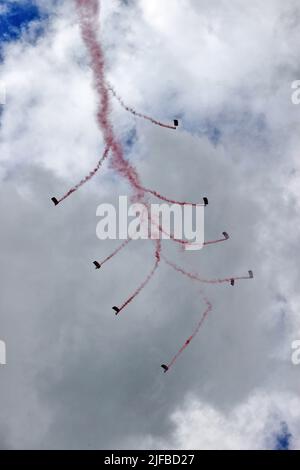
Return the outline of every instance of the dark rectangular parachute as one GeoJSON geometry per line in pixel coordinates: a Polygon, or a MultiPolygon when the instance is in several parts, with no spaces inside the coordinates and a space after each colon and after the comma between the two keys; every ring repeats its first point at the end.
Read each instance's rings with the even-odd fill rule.
{"type": "Polygon", "coordinates": [[[111,308],[115,311],[115,313],[117,316],[118,314],[120,311],[121,310],[117,307],[115,306],[111,308]]]}
{"type": "Polygon", "coordinates": [[[58,200],[54,197],[51,198],[51,199],[55,206],[59,204],[58,200]]]}

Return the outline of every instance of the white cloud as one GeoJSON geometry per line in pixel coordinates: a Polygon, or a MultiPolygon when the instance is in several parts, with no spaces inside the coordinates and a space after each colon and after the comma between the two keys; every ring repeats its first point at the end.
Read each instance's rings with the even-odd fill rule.
{"type": "Polygon", "coordinates": [[[254,393],[248,400],[225,412],[220,411],[194,398],[189,398],[183,407],[176,411],[171,417],[174,427],[171,440],[163,442],[151,442],[152,447],[171,449],[236,450],[274,449],[276,445],[276,437],[282,434],[282,416],[289,421],[289,431],[296,437],[290,441],[291,448],[299,448],[300,410],[299,396],[286,393],[282,395],[266,391],[254,393]]]}

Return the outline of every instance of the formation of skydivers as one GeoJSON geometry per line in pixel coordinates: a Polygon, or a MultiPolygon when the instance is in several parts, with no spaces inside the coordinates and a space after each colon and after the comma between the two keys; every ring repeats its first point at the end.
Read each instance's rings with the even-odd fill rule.
{"type": "MultiPolygon", "coordinates": [[[[97,261],[93,261],[96,270],[100,269],[102,264],[97,261]]],[[[114,315],[118,315],[121,309],[117,306],[113,306],[112,308],[116,314],[114,315]]],[[[168,365],[164,364],[161,365],[161,366],[165,374],[168,371],[169,369],[168,365]]],[[[56,206],[60,203],[59,202],[56,197],[52,197],[51,199],[55,206],[56,206]]],[[[253,279],[254,275],[252,270],[247,271],[249,275],[249,279],[253,279]]],[[[223,235],[225,240],[229,240],[229,236],[227,232],[222,232],[223,235]]],[[[204,206],[208,206],[208,199],[207,197],[203,197],[204,206]]],[[[174,119],[173,122],[175,127],[178,127],[179,123],[178,119],[174,119]]],[[[231,277],[230,281],[230,285],[233,286],[235,285],[235,279],[231,277]]],[[[189,344],[190,340],[191,339],[188,339],[185,344],[189,344]]]]}

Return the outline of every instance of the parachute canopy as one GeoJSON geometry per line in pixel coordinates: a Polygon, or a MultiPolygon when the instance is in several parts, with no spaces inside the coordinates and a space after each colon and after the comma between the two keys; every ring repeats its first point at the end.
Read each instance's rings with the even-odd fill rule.
{"type": "Polygon", "coordinates": [[[51,199],[55,206],[59,204],[58,200],[54,197],[51,198],[51,199]]]}

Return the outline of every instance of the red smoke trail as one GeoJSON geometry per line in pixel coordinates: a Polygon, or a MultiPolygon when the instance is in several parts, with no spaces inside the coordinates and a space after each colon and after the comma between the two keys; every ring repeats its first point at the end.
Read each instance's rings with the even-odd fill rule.
{"type": "Polygon", "coordinates": [[[177,126],[168,125],[154,119],[148,116],[138,112],[132,108],[126,105],[122,99],[116,92],[112,86],[111,84],[107,83],[108,88],[116,99],[117,99],[123,108],[127,111],[134,115],[134,116],[142,118],[154,124],[164,128],[176,130],[177,126]]]}
{"type": "Polygon", "coordinates": [[[184,250],[186,245],[190,245],[204,247],[210,245],[215,244],[226,241],[230,238],[226,232],[223,232],[224,236],[224,238],[210,241],[207,241],[202,244],[198,244],[187,240],[175,238],[174,235],[173,235],[169,233],[165,230],[163,228],[159,223],[155,221],[149,216],[148,218],[150,222],[151,223],[158,228],[160,233],[164,234],[170,239],[176,243],[180,244],[182,249],[184,250]]]}
{"type": "Polygon", "coordinates": [[[130,297],[118,308],[118,313],[122,310],[135,299],[138,295],[146,286],[152,278],[155,272],[158,267],[161,257],[161,244],[160,240],[156,240],[155,261],[155,263],[152,269],[146,278],[130,297]]]}
{"type": "Polygon", "coordinates": [[[172,199],[170,199],[162,195],[158,192],[157,191],[146,188],[140,188],[144,190],[143,191],[153,195],[154,196],[159,199],[172,204],[175,204],[183,206],[189,205],[190,206],[203,206],[207,205],[205,203],[201,204],[198,203],[177,201],[172,199]]]}
{"type": "Polygon", "coordinates": [[[99,161],[96,167],[83,179],[77,184],[68,191],[64,196],[57,200],[56,206],[58,204],[67,198],[73,193],[77,191],[80,187],[89,181],[97,172],[102,165],[104,161],[107,157],[108,156],[109,148],[106,148],[101,159],[99,161]]]}
{"type": "MultiPolygon", "coordinates": [[[[126,239],[109,255],[104,259],[100,262],[97,263],[101,266],[110,260],[115,256],[124,248],[125,248],[132,239],[126,239]]],[[[189,243],[184,240],[175,239],[171,234],[169,238],[176,242],[177,242],[182,244],[189,243]]],[[[220,239],[222,240],[218,240],[204,243],[204,246],[211,244],[216,243],[220,241],[224,241],[227,239],[220,239]]],[[[158,224],[160,231],[167,234],[162,228],[158,224]]],[[[151,217],[149,214],[148,218],[151,222],[151,217]]]]}
{"type": "Polygon", "coordinates": [[[167,366],[168,369],[170,369],[176,361],[178,358],[188,346],[198,333],[200,329],[206,318],[211,311],[212,309],[212,305],[209,301],[204,295],[203,298],[207,306],[207,307],[193,332],[178,351],[167,366]]]}
{"type": "Polygon", "coordinates": [[[220,284],[233,281],[250,279],[250,276],[231,277],[222,279],[215,279],[209,280],[201,278],[198,274],[189,272],[180,267],[174,263],[170,261],[165,257],[162,254],[162,259],[171,267],[178,272],[184,275],[193,280],[197,281],[201,283],[212,284],[220,284]]]}
{"type": "MultiPolygon", "coordinates": [[[[181,244],[182,245],[181,248],[184,252],[185,249],[185,245],[201,246],[201,244],[199,244],[185,240],[173,239],[173,241],[174,241],[181,244]]],[[[210,241],[207,241],[203,243],[203,247],[211,245],[216,244],[227,241],[230,238],[228,237],[224,238],[210,241]]]]}
{"type": "MultiPolygon", "coordinates": [[[[99,8],[99,0],[75,0],[78,10],[82,37],[90,55],[94,81],[94,85],[98,96],[97,121],[99,128],[102,130],[106,148],[111,150],[112,158],[111,166],[116,172],[127,180],[134,192],[135,200],[143,201],[146,193],[150,194],[166,202],[182,205],[196,205],[195,203],[181,202],[166,198],[156,191],[144,188],[141,183],[137,171],[124,157],[122,148],[115,135],[114,130],[109,118],[110,109],[109,90],[105,80],[105,67],[103,50],[97,37],[99,28],[98,20],[99,8]]],[[[114,306],[114,310],[118,313],[123,309],[138,295],[151,279],[155,272],[159,264],[161,257],[161,245],[160,240],[156,240],[157,245],[155,255],[156,260],[154,266],[148,276],[135,292],[124,302],[120,308],[114,306]]],[[[177,271],[197,281],[212,284],[228,282],[233,282],[239,279],[248,279],[248,277],[241,277],[210,280],[201,279],[198,275],[187,272],[164,258],[167,263],[177,271]]],[[[173,364],[177,357],[185,348],[197,333],[207,315],[211,309],[211,304],[207,301],[207,309],[194,332],[177,354],[170,364],[173,364]]],[[[140,117],[148,118],[145,116],[140,114],[140,117]]],[[[129,112],[135,111],[128,108],[129,112]]],[[[208,202],[204,200],[204,206],[208,202]]],[[[155,123],[159,124],[157,120],[155,123]]]]}
{"type": "MultiPolygon", "coordinates": [[[[110,260],[116,255],[124,248],[125,248],[130,241],[132,241],[132,239],[126,239],[109,255],[104,259],[100,262],[97,263],[100,267],[104,264],[110,260]]],[[[184,240],[176,239],[171,235],[170,235],[165,231],[164,231],[160,225],[154,222],[154,224],[159,228],[160,232],[164,233],[170,236],[170,238],[174,241],[182,244],[189,243],[184,240]]],[[[221,239],[223,240],[218,240],[204,243],[204,246],[210,244],[216,243],[220,241],[224,241],[227,239],[221,239]]],[[[151,223],[153,221],[148,213],[148,221],[149,219],[151,223]]]]}
{"type": "Polygon", "coordinates": [[[226,241],[226,239],[222,238],[223,239],[219,239],[211,241],[204,242],[203,246],[206,246],[219,243],[226,241]]]}
{"type": "Polygon", "coordinates": [[[137,200],[141,200],[146,192],[151,194],[164,201],[181,205],[195,205],[194,203],[182,202],[166,198],[156,191],[144,188],[135,169],[129,162],[124,159],[122,148],[115,136],[112,124],[109,119],[109,111],[110,113],[108,90],[105,80],[104,65],[104,56],[102,48],[97,36],[99,28],[98,20],[99,8],[99,4],[98,0],[75,0],[77,5],[79,15],[82,37],[85,44],[90,54],[95,86],[99,99],[97,115],[97,121],[99,126],[102,131],[106,146],[112,151],[112,166],[121,176],[125,177],[131,186],[135,191],[137,200]]]}
{"type": "Polygon", "coordinates": [[[207,246],[208,245],[220,243],[226,241],[230,238],[227,232],[223,232],[223,238],[221,239],[219,239],[211,241],[204,242],[204,246],[207,246]]]}
{"type": "MultiPolygon", "coordinates": [[[[138,113],[133,109],[128,107],[105,82],[105,68],[103,51],[100,43],[97,38],[99,27],[98,21],[99,7],[99,0],[75,0],[79,14],[82,37],[91,57],[91,63],[94,79],[94,83],[98,98],[97,122],[100,129],[102,130],[106,148],[111,150],[112,156],[112,168],[120,175],[126,179],[134,191],[135,200],[144,201],[145,195],[147,193],[171,204],[188,205],[196,206],[196,203],[181,202],[166,198],[156,191],[144,188],[141,183],[137,172],[133,166],[127,161],[124,158],[122,149],[115,135],[114,130],[109,118],[110,109],[109,94],[109,89],[126,110],[134,115],[145,119],[160,126],[174,129],[175,125],[174,120],[174,127],[165,125],[142,114],[138,113]]],[[[138,295],[151,279],[158,267],[161,257],[161,243],[158,239],[156,242],[155,262],[154,266],[148,276],[136,291],[123,304],[120,308],[113,307],[117,314],[127,306],[138,295]]],[[[249,277],[240,277],[221,279],[208,280],[200,278],[197,274],[190,273],[164,258],[165,262],[178,272],[196,281],[211,284],[217,284],[227,282],[231,282],[233,286],[235,280],[244,279],[248,279],[253,276],[252,271],[249,271],[249,277]]],[[[207,308],[193,333],[170,362],[169,367],[171,367],[190,342],[196,335],[212,307],[208,300],[204,297],[207,308]]],[[[126,241],[111,255],[104,262],[111,258],[125,246],[126,241]]],[[[225,240],[216,240],[211,242],[206,242],[206,245],[220,242],[225,240]]],[[[208,204],[206,198],[204,198],[204,205],[208,204]]],[[[168,370],[168,366],[163,365],[163,368],[168,370]]],[[[54,204],[58,203],[53,197],[54,204]]]]}
{"type": "Polygon", "coordinates": [[[113,127],[108,116],[110,111],[108,89],[105,83],[105,67],[103,50],[97,36],[99,28],[98,18],[99,10],[99,4],[98,0],[75,0],[77,5],[82,36],[84,42],[89,52],[91,59],[91,63],[94,79],[94,85],[98,95],[98,102],[97,121],[99,126],[103,133],[104,140],[107,147],[109,147],[112,153],[112,166],[121,176],[125,177],[136,193],[137,199],[143,198],[144,193],[137,172],[124,158],[121,146],[117,140],[114,133],[113,127]]]}
{"type": "Polygon", "coordinates": [[[105,263],[110,260],[122,250],[131,240],[132,239],[128,239],[126,240],[114,250],[111,254],[106,257],[103,261],[99,262],[100,266],[101,266],[105,263]]]}

